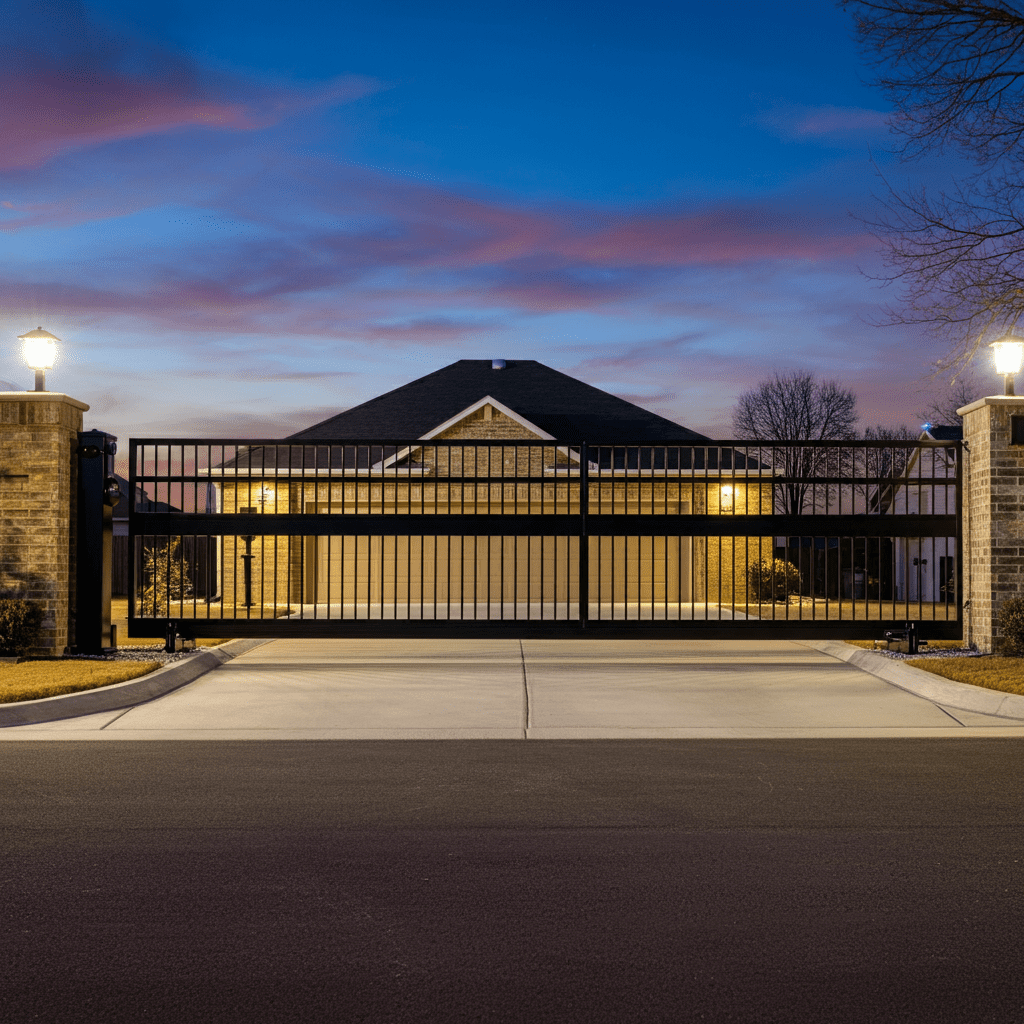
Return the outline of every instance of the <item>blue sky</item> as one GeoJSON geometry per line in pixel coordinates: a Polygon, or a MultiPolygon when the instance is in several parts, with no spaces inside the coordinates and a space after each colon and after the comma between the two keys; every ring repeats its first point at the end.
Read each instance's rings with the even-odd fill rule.
{"type": "Polygon", "coordinates": [[[915,330],[872,326],[887,295],[864,275],[878,272],[877,244],[854,214],[872,215],[881,171],[899,181],[930,169],[898,167],[888,155],[884,100],[867,84],[847,16],[827,2],[462,3],[314,0],[272,4],[186,1],[8,2],[9,47],[0,86],[0,378],[31,387],[15,336],[40,324],[64,340],[47,385],[90,403],[87,426],[129,436],[274,436],[289,433],[460,358],[535,358],[713,436],[728,437],[735,397],[773,370],[810,369],[856,390],[863,424],[913,422],[937,387],[924,376],[942,351],[915,330]]]}

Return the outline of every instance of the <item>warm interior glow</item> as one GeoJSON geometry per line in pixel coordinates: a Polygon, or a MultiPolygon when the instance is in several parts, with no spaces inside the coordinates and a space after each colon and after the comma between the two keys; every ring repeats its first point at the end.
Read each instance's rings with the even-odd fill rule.
{"type": "Polygon", "coordinates": [[[51,369],[55,363],[56,347],[53,340],[42,338],[25,338],[23,351],[26,363],[31,369],[38,370],[51,369]]]}
{"type": "Polygon", "coordinates": [[[1015,374],[1020,371],[1024,349],[1024,341],[1007,338],[991,343],[996,371],[1000,374],[1015,374]]]}

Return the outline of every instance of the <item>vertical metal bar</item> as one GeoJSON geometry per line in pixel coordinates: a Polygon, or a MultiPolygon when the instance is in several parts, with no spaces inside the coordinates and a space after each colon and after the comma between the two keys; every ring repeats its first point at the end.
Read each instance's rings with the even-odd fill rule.
{"type": "MultiPolygon", "coordinates": [[[[589,512],[589,454],[587,442],[583,441],[580,446],[579,490],[580,530],[578,545],[578,611],[581,629],[585,629],[589,620],[589,542],[587,517],[589,512]]],[[[569,586],[567,582],[567,603],[569,598],[569,586]]]]}

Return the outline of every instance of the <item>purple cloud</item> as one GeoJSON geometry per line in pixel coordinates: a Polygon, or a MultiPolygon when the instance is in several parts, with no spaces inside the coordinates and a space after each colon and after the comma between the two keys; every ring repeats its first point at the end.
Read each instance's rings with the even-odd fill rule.
{"type": "Polygon", "coordinates": [[[886,112],[864,108],[827,105],[815,107],[792,104],[774,108],[761,114],[757,120],[784,138],[803,139],[846,140],[879,139],[887,133],[889,116],[886,112]]]}

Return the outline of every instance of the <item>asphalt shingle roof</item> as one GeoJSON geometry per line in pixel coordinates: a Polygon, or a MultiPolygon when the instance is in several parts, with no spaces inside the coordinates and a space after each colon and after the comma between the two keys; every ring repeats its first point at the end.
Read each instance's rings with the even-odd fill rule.
{"type": "Polygon", "coordinates": [[[293,440],[409,440],[421,437],[488,395],[559,440],[590,443],[695,442],[707,440],[706,436],[533,360],[508,360],[504,369],[493,370],[491,360],[461,360],[292,435],[293,440]]]}
{"type": "Polygon", "coordinates": [[[963,427],[957,426],[935,425],[928,428],[927,433],[937,441],[958,441],[963,439],[963,427]]]}

